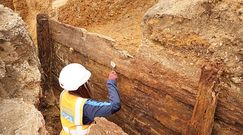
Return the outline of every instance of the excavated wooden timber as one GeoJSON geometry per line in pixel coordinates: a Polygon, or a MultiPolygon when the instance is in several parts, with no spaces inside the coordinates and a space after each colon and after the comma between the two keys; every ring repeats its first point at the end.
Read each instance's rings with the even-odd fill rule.
{"type": "MultiPolygon", "coordinates": [[[[193,108],[196,103],[196,94],[198,89],[201,68],[193,67],[188,67],[188,70],[196,74],[183,74],[172,69],[156,59],[156,54],[151,51],[151,54],[140,51],[136,56],[132,56],[114,48],[115,41],[108,37],[94,33],[87,32],[85,29],[75,27],[61,23],[51,19],[46,18],[49,24],[49,35],[51,43],[42,41],[53,47],[51,54],[53,56],[45,56],[52,58],[51,66],[46,68],[51,68],[52,85],[58,100],[61,89],[58,84],[58,76],[60,71],[66,64],[74,62],[83,64],[86,68],[92,72],[91,85],[92,97],[101,100],[107,100],[107,94],[106,82],[107,76],[111,69],[110,64],[111,59],[117,64],[116,71],[119,77],[117,82],[119,88],[122,104],[120,112],[108,118],[120,126],[129,134],[182,134],[186,129],[193,114],[193,108]]],[[[218,98],[218,103],[216,113],[209,113],[210,117],[215,117],[214,125],[220,125],[213,129],[213,133],[217,133],[221,130],[225,130],[230,131],[227,133],[241,133],[243,130],[242,126],[243,122],[242,106],[239,107],[235,101],[225,101],[225,98],[222,99],[218,98]],[[233,106],[234,110],[231,109],[233,106]]]]}
{"type": "Polygon", "coordinates": [[[187,135],[210,135],[212,132],[214,120],[214,116],[217,104],[217,102],[219,91],[217,86],[219,82],[218,77],[219,79],[220,75],[219,65],[208,64],[202,68],[201,75],[198,88],[197,100],[195,105],[194,108],[191,120],[190,120],[188,125],[184,134],[187,135]]]}

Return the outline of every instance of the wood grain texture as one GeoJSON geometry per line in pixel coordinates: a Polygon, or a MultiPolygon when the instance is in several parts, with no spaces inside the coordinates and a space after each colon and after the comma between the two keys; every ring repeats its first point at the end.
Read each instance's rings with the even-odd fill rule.
{"type": "Polygon", "coordinates": [[[49,19],[47,14],[38,14],[37,17],[37,33],[38,51],[38,55],[40,60],[42,71],[42,83],[43,92],[45,92],[51,89],[51,72],[52,58],[52,54],[53,48],[51,39],[49,31],[49,22],[48,24],[49,19]]]}
{"type": "Polygon", "coordinates": [[[214,118],[215,112],[217,105],[218,93],[217,86],[219,82],[219,76],[220,78],[219,71],[219,66],[215,64],[209,64],[205,66],[202,69],[201,75],[198,88],[198,92],[196,104],[195,104],[191,120],[190,121],[184,134],[187,135],[211,135],[213,127],[214,122],[214,118]]]}

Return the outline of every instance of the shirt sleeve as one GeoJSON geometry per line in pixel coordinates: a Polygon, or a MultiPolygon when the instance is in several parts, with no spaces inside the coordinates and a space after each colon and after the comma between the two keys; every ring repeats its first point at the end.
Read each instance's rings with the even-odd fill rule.
{"type": "Polygon", "coordinates": [[[118,91],[117,85],[115,80],[107,80],[107,86],[109,93],[109,101],[105,102],[100,102],[95,100],[89,99],[86,102],[84,106],[83,112],[83,122],[84,124],[88,124],[93,121],[95,117],[99,117],[108,116],[120,110],[121,107],[120,98],[118,91]]]}

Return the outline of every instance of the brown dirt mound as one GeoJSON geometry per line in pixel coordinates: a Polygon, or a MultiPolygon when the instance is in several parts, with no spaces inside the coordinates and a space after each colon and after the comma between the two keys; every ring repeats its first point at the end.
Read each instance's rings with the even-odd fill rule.
{"type": "Polygon", "coordinates": [[[109,36],[116,40],[117,44],[116,43],[116,48],[128,51],[130,54],[134,55],[136,52],[141,42],[142,33],[140,29],[140,24],[142,21],[143,16],[148,9],[149,8],[156,3],[157,0],[134,0],[136,1],[124,0],[117,1],[109,0],[104,1],[102,0],[89,0],[85,1],[79,0],[70,0],[66,5],[59,10],[59,15],[58,19],[62,22],[72,25],[85,28],[89,31],[109,36]]]}

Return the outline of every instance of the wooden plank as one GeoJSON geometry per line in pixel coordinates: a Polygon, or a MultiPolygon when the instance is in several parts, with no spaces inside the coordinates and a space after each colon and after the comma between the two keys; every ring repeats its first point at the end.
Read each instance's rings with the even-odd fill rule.
{"type": "MultiPolygon", "coordinates": [[[[129,105],[134,109],[140,110],[140,112],[144,112],[147,116],[145,119],[137,118],[139,113],[133,114],[129,114],[134,118],[133,122],[129,122],[126,124],[136,125],[144,123],[149,123],[142,126],[146,127],[146,131],[144,128],[144,132],[152,132],[149,130],[155,130],[163,135],[166,132],[175,134],[181,132],[186,126],[187,121],[189,120],[192,112],[192,108],[188,109],[188,106],[172,98],[163,91],[168,89],[164,86],[159,89],[154,89],[144,84],[139,81],[132,80],[121,74],[119,76],[118,84],[123,87],[119,87],[122,101],[124,101],[123,106],[129,105]],[[176,107],[178,110],[174,111],[176,107]],[[141,122],[135,122],[139,120],[141,122]]],[[[92,61],[89,57],[85,57],[83,54],[74,52],[70,53],[68,47],[59,45],[54,42],[55,49],[53,58],[55,59],[53,65],[53,72],[57,76],[63,66],[65,61],[82,63],[87,68],[92,72],[92,76],[90,80],[91,84],[95,86],[94,90],[91,88],[92,93],[95,93],[93,98],[101,100],[102,99],[107,99],[107,89],[105,85],[107,74],[111,69],[101,64],[96,61],[92,61]]],[[[129,112],[125,114],[125,108],[119,112],[119,116],[125,119],[128,117],[129,112]]],[[[59,86],[55,86],[56,88],[59,88],[59,86]]],[[[139,125],[138,129],[141,127],[139,125]]],[[[141,131],[141,129],[137,131],[141,131]]]]}
{"type": "Polygon", "coordinates": [[[107,37],[92,33],[88,33],[86,30],[57,22],[53,20],[49,20],[50,28],[50,32],[54,41],[59,43],[67,47],[73,48],[75,50],[79,52],[86,57],[98,63],[107,67],[110,67],[110,60],[116,61],[117,67],[116,71],[127,77],[132,80],[139,80],[143,83],[152,87],[156,89],[160,89],[166,86],[170,86],[164,89],[166,93],[170,93],[174,97],[180,101],[187,104],[193,105],[195,98],[193,93],[187,91],[185,88],[195,87],[196,90],[196,85],[194,86],[189,82],[187,83],[185,79],[177,73],[169,69],[165,69],[162,64],[158,63],[154,61],[150,58],[142,57],[131,58],[125,54],[121,51],[114,48],[114,41],[107,37]],[[170,75],[173,74],[174,78],[178,78],[172,80],[170,75]],[[156,69],[157,73],[153,70],[156,69]]]}
{"type": "Polygon", "coordinates": [[[43,90],[44,93],[43,94],[47,91],[51,89],[51,74],[52,56],[52,52],[53,48],[52,47],[50,35],[49,30],[48,15],[46,14],[38,14],[37,17],[37,35],[38,49],[38,53],[41,65],[42,71],[42,80],[41,78],[42,83],[41,83],[43,90]]]}
{"type": "MultiPolygon", "coordinates": [[[[73,49],[78,51],[82,54],[91,58],[92,59],[98,60],[109,67],[110,62],[111,60],[124,58],[122,54],[114,48],[113,49],[114,41],[110,38],[106,37],[96,34],[89,33],[84,29],[74,27],[69,25],[65,25],[60,23],[53,20],[50,20],[49,25],[50,23],[50,30],[52,37],[53,40],[63,45],[73,48],[73,49]]],[[[129,64],[129,61],[119,61],[121,62],[127,65],[129,64]]]]}
{"type": "Polygon", "coordinates": [[[218,65],[214,65],[210,64],[205,66],[202,69],[201,75],[199,83],[197,100],[195,105],[194,108],[192,117],[190,121],[184,134],[187,135],[210,135],[212,131],[214,122],[214,117],[217,104],[218,94],[217,85],[219,81],[218,79],[219,77],[219,69],[218,65]]]}

